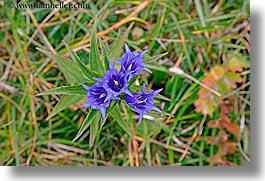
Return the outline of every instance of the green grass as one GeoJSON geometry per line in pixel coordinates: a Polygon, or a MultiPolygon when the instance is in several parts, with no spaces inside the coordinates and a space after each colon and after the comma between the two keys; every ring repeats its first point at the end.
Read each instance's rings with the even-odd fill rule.
{"type": "MultiPolygon", "coordinates": [[[[180,59],[180,68],[186,73],[198,80],[202,80],[212,67],[224,63],[228,54],[234,54],[240,59],[250,63],[249,42],[250,32],[247,28],[250,24],[249,1],[232,2],[225,0],[216,1],[206,0],[197,0],[190,5],[188,0],[156,1],[151,1],[140,11],[135,14],[138,19],[131,19],[101,36],[101,40],[111,47],[115,46],[115,52],[119,52],[118,57],[112,52],[111,57],[118,58],[122,55],[124,46],[120,47],[116,42],[126,42],[136,53],[148,48],[146,59],[167,52],[168,54],[147,64],[154,74],[143,72],[138,79],[140,85],[144,83],[154,90],[163,87],[162,95],[170,99],[171,101],[156,99],[156,103],[164,112],[163,116],[153,111],[138,126],[137,121],[137,114],[123,104],[122,117],[133,129],[135,140],[130,137],[111,117],[107,119],[99,134],[95,138],[94,147],[89,146],[90,129],[75,142],[71,142],[78,132],[89,110],[78,108],[87,98],[73,97],[82,101],[46,120],[62,95],[53,95],[35,96],[39,93],[58,87],[68,85],[69,77],[63,75],[60,68],[55,61],[36,49],[36,47],[50,51],[55,51],[59,54],[70,57],[63,40],[75,50],[83,63],[88,64],[90,49],[89,42],[96,14],[100,17],[96,31],[101,32],[120,22],[141,5],[144,1],[100,1],[87,1],[91,9],[61,9],[43,24],[44,19],[51,13],[53,9],[9,9],[4,6],[0,6],[0,84],[0,130],[0,165],[83,165],[88,166],[111,165],[128,166],[132,165],[149,166],[179,165],[186,166],[206,166],[215,165],[207,160],[218,152],[218,146],[212,145],[207,142],[208,137],[215,138],[220,130],[208,126],[208,121],[217,120],[221,114],[220,107],[215,110],[213,116],[206,116],[205,122],[201,125],[204,115],[196,110],[194,103],[198,96],[200,85],[181,75],[173,74],[168,70],[180,59]],[[170,113],[174,113],[168,122],[167,120],[170,113]],[[42,24],[41,31],[37,31],[37,27],[42,24]],[[32,37],[36,30],[37,34],[32,37]]],[[[238,144],[234,153],[225,155],[225,159],[237,165],[242,164],[249,161],[250,94],[250,86],[245,86],[250,80],[250,74],[244,74],[242,82],[236,85],[239,90],[225,100],[230,102],[230,108],[229,119],[244,128],[242,133],[237,136],[230,134],[228,140],[238,144]]],[[[93,127],[100,126],[93,123],[93,127]]]]}

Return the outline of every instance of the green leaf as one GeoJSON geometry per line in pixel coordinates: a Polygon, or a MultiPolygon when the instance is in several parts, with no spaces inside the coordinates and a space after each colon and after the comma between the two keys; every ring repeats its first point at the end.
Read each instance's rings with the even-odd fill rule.
{"type": "Polygon", "coordinates": [[[108,116],[106,116],[106,118],[101,117],[99,124],[99,131],[101,131],[106,121],[108,116]]]}
{"type": "Polygon", "coordinates": [[[125,41],[127,38],[132,27],[131,24],[128,29],[126,31],[123,36],[114,41],[113,45],[110,50],[109,53],[109,58],[112,60],[117,60],[121,50],[122,50],[122,48],[124,45],[125,41]]]}
{"type": "Polygon", "coordinates": [[[167,67],[166,67],[162,65],[156,65],[146,64],[145,67],[149,68],[149,69],[163,72],[168,73],[170,73],[167,67]]]}
{"type": "Polygon", "coordinates": [[[63,73],[68,83],[77,83],[86,82],[87,80],[82,75],[82,74],[76,64],[74,63],[69,59],[52,53],[48,51],[44,50],[40,48],[38,48],[36,49],[40,51],[52,59],[56,61],[56,63],[58,63],[60,69],[63,73]]]}
{"type": "Polygon", "coordinates": [[[63,42],[65,46],[69,52],[73,61],[76,63],[83,75],[94,82],[95,82],[93,75],[93,73],[91,73],[91,72],[80,59],[77,54],[73,51],[67,43],[63,41],[63,42]]]}
{"type": "Polygon", "coordinates": [[[132,83],[136,83],[135,82],[139,76],[140,75],[137,75],[133,76],[131,80],[129,82],[129,87],[130,87],[134,84],[132,83]]]}
{"type": "Polygon", "coordinates": [[[80,129],[79,130],[77,134],[73,140],[73,142],[77,140],[83,133],[83,132],[87,130],[87,129],[90,125],[92,121],[96,115],[99,111],[94,109],[91,109],[91,110],[87,115],[82,124],[80,129]]]}
{"type": "Polygon", "coordinates": [[[159,54],[152,57],[148,57],[148,59],[144,62],[147,63],[148,63],[156,61],[162,57],[168,54],[168,52],[164,52],[166,53],[159,54]]]}
{"type": "Polygon", "coordinates": [[[104,43],[100,37],[98,37],[99,43],[100,41],[102,55],[104,64],[105,71],[107,71],[109,68],[109,58],[108,54],[109,50],[108,46],[104,43]]]}
{"type": "Polygon", "coordinates": [[[101,114],[98,110],[95,116],[92,120],[90,128],[90,134],[89,143],[89,147],[92,148],[94,144],[96,136],[97,136],[99,129],[99,123],[101,116],[101,114]]]}
{"type": "Polygon", "coordinates": [[[117,100],[112,100],[110,104],[110,105],[106,110],[107,116],[109,112],[117,105],[119,101],[117,100]]]}
{"type": "Polygon", "coordinates": [[[47,120],[48,120],[61,111],[74,104],[75,104],[80,101],[84,98],[84,96],[76,95],[64,95],[58,103],[57,103],[52,112],[46,119],[47,120]]]}
{"type": "MultiPolygon", "coordinates": [[[[142,86],[135,85],[131,85],[130,87],[131,91],[139,93],[142,89],[142,86]]],[[[156,94],[158,95],[155,95],[155,97],[166,101],[172,101],[170,99],[160,94],[156,94]]],[[[153,90],[147,87],[146,88],[147,92],[152,92],[153,90]]]]}
{"type": "Polygon", "coordinates": [[[129,136],[133,138],[134,135],[132,130],[131,128],[125,120],[123,120],[123,118],[119,109],[119,107],[117,104],[112,110],[110,113],[111,115],[114,119],[121,127],[122,128],[127,132],[129,136]]]}
{"type": "Polygon", "coordinates": [[[79,85],[74,85],[76,86],[64,86],[55,88],[51,90],[50,90],[37,94],[37,96],[43,95],[60,94],[77,95],[84,95],[84,97],[87,93],[87,92],[83,87],[79,85]]]}
{"type": "Polygon", "coordinates": [[[98,48],[96,33],[97,24],[97,20],[96,18],[92,31],[90,47],[90,50],[89,61],[91,69],[96,71],[101,75],[105,74],[104,73],[104,69],[102,63],[100,59],[100,56],[98,48]]]}
{"type": "Polygon", "coordinates": [[[103,76],[95,71],[88,69],[92,76],[93,77],[94,77],[98,78],[103,77],[103,76]]]}

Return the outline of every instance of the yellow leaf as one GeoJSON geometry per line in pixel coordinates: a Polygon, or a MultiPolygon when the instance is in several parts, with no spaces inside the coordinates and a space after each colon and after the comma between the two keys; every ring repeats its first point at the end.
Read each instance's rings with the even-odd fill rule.
{"type": "Polygon", "coordinates": [[[225,69],[228,71],[236,72],[240,72],[244,70],[242,69],[245,68],[249,67],[249,65],[246,61],[242,60],[237,57],[233,55],[232,55],[230,56],[229,56],[227,61],[225,65],[225,69]]]}
{"type": "Polygon", "coordinates": [[[217,81],[220,80],[225,73],[225,71],[223,67],[219,66],[214,66],[211,71],[211,73],[217,81]]]}

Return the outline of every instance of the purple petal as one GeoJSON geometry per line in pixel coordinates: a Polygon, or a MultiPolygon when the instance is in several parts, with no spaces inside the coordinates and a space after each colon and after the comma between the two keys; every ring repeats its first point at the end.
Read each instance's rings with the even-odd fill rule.
{"type": "Polygon", "coordinates": [[[94,78],[96,81],[101,82],[105,79],[102,78],[94,78]]]}
{"type": "Polygon", "coordinates": [[[155,95],[162,91],[164,89],[162,88],[160,89],[159,89],[153,92],[153,95],[155,95]]]}
{"type": "Polygon", "coordinates": [[[131,51],[125,42],[125,49],[126,53],[131,53],[131,51]]]}
{"type": "Polygon", "coordinates": [[[136,103],[136,101],[135,97],[127,94],[124,96],[125,101],[129,104],[129,103],[132,104],[136,103]]]}
{"type": "Polygon", "coordinates": [[[105,107],[101,107],[100,110],[102,114],[103,117],[106,118],[106,108],[105,107]]]}
{"type": "Polygon", "coordinates": [[[141,93],[145,93],[145,85],[144,83],[142,89],[141,93]]]}
{"type": "Polygon", "coordinates": [[[143,116],[143,114],[139,113],[138,125],[139,124],[140,124],[142,120],[143,116]]]}
{"type": "Polygon", "coordinates": [[[104,102],[105,102],[109,101],[112,97],[112,96],[109,92],[106,97],[104,102]]]}
{"type": "Polygon", "coordinates": [[[129,90],[127,87],[124,92],[132,97],[133,97],[133,95],[129,90]]]}
{"type": "Polygon", "coordinates": [[[145,50],[139,54],[142,59],[143,55],[149,50],[145,50]]]}
{"type": "Polygon", "coordinates": [[[89,102],[87,102],[84,104],[79,107],[81,108],[85,108],[91,106],[91,102],[87,101],[89,102]]]}
{"type": "Polygon", "coordinates": [[[154,106],[152,106],[152,110],[154,110],[161,113],[162,112],[158,107],[154,106]]]}
{"type": "Polygon", "coordinates": [[[90,90],[90,87],[82,83],[81,82],[81,86],[88,91],[90,90]]]}
{"type": "Polygon", "coordinates": [[[111,59],[109,63],[109,69],[111,69],[109,70],[114,69],[114,67],[111,59]]]}
{"type": "Polygon", "coordinates": [[[145,67],[142,69],[145,70],[150,73],[151,73],[153,72],[149,69],[145,67]]]}
{"type": "Polygon", "coordinates": [[[116,60],[118,61],[112,61],[114,62],[120,65],[121,65],[121,60],[116,60]]]}

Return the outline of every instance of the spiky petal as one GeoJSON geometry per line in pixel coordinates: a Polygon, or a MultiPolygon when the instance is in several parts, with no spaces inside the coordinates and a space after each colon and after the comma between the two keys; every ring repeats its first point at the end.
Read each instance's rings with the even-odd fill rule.
{"type": "Polygon", "coordinates": [[[101,83],[108,93],[107,100],[115,99],[119,99],[118,96],[123,93],[124,93],[128,94],[132,96],[132,94],[128,88],[128,81],[126,77],[126,74],[122,73],[123,72],[118,73],[117,69],[114,68],[112,64],[112,62],[110,62],[109,68],[110,68],[106,73],[104,77],[96,80],[99,81],[101,83]]]}
{"type": "Polygon", "coordinates": [[[121,65],[121,69],[120,72],[127,75],[127,80],[129,80],[135,75],[139,74],[142,70],[148,70],[146,71],[151,72],[149,69],[144,66],[144,62],[143,57],[147,50],[144,51],[138,54],[136,53],[131,52],[131,51],[127,45],[126,43],[125,46],[125,52],[127,52],[123,55],[121,60],[117,61],[116,62],[121,65]]]}
{"type": "Polygon", "coordinates": [[[159,93],[159,92],[163,90],[161,89],[148,93],[145,90],[145,86],[144,84],[141,93],[137,94],[133,94],[133,96],[127,95],[124,96],[124,98],[127,103],[130,107],[134,108],[137,113],[139,113],[139,118],[138,123],[140,123],[144,114],[147,114],[148,111],[154,110],[160,112],[162,111],[158,108],[159,107],[154,106],[154,96],[159,93]]]}
{"type": "Polygon", "coordinates": [[[84,84],[81,84],[84,89],[87,90],[87,94],[88,100],[86,103],[79,107],[83,108],[86,107],[90,107],[94,109],[97,109],[101,111],[103,117],[105,118],[106,116],[106,109],[109,105],[110,104],[110,100],[107,99],[108,95],[108,93],[106,89],[104,88],[102,83],[97,83],[90,87],[84,84]]]}

